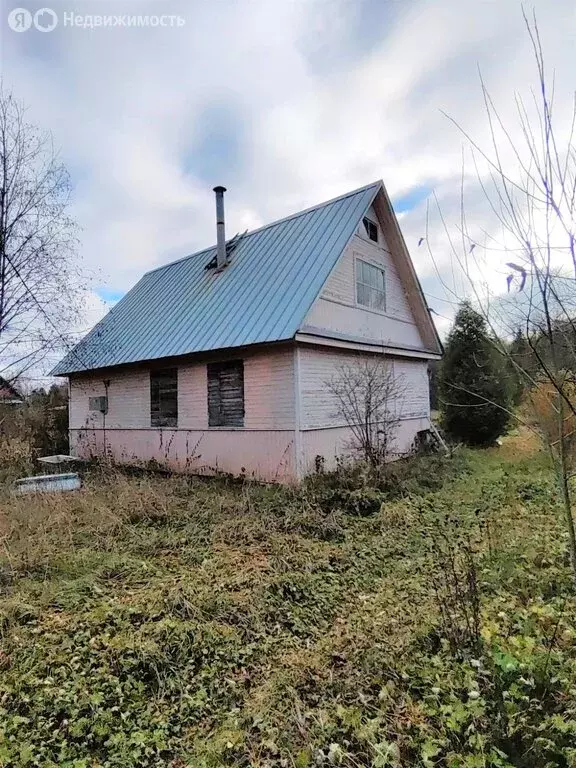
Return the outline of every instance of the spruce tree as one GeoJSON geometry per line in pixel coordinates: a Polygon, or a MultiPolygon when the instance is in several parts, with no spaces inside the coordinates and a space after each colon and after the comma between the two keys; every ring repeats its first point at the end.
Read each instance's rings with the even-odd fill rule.
{"type": "Polygon", "coordinates": [[[505,431],[510,415],[503,409],[508,407],[508,388],[503,364],[490,341],[484,319],[465,301],[460,306],[446,344],[440,375],[439,387],[443,426],[448,436],[471,445],[490,445],[505,431]]]}

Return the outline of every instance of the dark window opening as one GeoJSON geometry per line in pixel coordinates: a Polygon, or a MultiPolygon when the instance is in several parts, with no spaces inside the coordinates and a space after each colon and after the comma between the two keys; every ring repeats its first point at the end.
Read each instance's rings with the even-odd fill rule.
{"type": "Polygon", "coordinates": [[[151,427],[176,427],[178,419],[178,372],[176,368],[155,371],[150,373],[151,413],[151,427]]]}
{"type": "Polygon", "coordinates": [[[227,426],[244,427],[244,372],[242,360],[207,364],[208,398],[208,405],[209,427],[227,426]]]}
{"type": "Polygon", "coordinates": [[[366,232],[370,240],[375,241],[373,242],[378,242],[378,228],[376,224],[368,218],[364,216],[363,222],[366,232]]]}

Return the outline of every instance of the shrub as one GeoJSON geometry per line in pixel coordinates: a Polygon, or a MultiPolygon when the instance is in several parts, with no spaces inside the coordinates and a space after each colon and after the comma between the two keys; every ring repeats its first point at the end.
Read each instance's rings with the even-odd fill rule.
{"type": "MultiPolygon", "coordinates": [[[[558,418],[557,411],[559,394],[552,382],[539,382],[531,391],[529,395],[533,413],[538,427],[544,435],[547,444],[553,445],[557,443],[559,436],[558,418]]],[[[566,452],[570,460],[574,461],[576,452],[576,416],[567,407],[563,423],[563,438],[566,452]]],[[[576,382],[566,382],[563,386],[563,391],[572,402],[576,402],[576,382]]]]}
{"type": "Polygon", "coordinates": [[[17,437],[2,437],[0,434],[0,482],[8,482],[20,476],[28,474],[32,471],[34,466],[33,461],[34,457],[32,447],[28,440],[17,437]]]}
{"type": "Polygon", "coordinates": [[[465,456],[461,453],[456,452],[450,457],[439,454],[417,455],[375,467],[362,462],[340,463],[337,469],[331,472],[322,471],[307,478],[304,487],[306,493],[311,493],[312,499],[326,511],[336,508],[348,513],[361,516],[378,512],[382,503],[410,495],[428,492],[439,489],[448,481],[465,471],[467,464],[465,456]]]}
{"type": "Polygon", "coordinates": [[[30,444],[36,456],[60,453],[68,453],[68,409],[67,405],[68,397],[66,388],[58,385],[54,385],[47,391],[41,389],[33,391],[28,397],[24,405],[4,412],[0,415],[0,437],[26,439],[30,444]]]}

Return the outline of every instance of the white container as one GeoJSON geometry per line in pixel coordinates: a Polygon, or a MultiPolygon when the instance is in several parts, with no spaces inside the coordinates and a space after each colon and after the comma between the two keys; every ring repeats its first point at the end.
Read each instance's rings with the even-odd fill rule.
{"type": "Polygon", "coordinates": [[[56,465],[63,464],[78,461],[77,458],[69,455],[59,454],[47,456],[42,457],[38,457],[38,461],[45,464],[58,464],[56,465]]]}
{"type": "Polygon", "coordinates": [[[44,475],[19,479],[14,482],[14,491],[18,494],[40,493],[63,492],[77,490],[81,488],[81,481],[78,473],[65,473],[61,474],[44,475]]]}

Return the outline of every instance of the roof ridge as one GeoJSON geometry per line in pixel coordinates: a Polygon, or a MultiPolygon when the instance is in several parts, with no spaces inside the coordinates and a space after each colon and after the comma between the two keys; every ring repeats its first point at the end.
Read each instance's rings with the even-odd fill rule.
{"type": "MultiPolygon", "coordinates": [[[[345,199],[349,197],[365,191],[372,187],[383,185],[383,181],[380,179],[361,187],[320,203],[268,223],[256,229],[247,231],[244,237],[248,237],[261,231],[306,214],[318,209],[345,199]]],[[[149,270],[145,272],[143,276],[169,267],[208,252],[216,248],[216,244],[205,248],[149,270]]]]}

